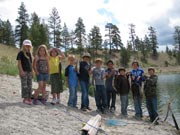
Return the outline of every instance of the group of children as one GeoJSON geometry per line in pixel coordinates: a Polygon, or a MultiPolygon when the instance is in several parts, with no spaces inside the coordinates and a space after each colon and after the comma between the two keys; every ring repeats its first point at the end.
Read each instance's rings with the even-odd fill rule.
{"type": "Polygon", "coordinates": [[[43,104],[46,104],[46,84],[50,77],[51,87],[51,93],[53,96],[52,104],[59,103],[60,103],[60,94],[63,90],[62,86],[59,66],[60,62],[60,60],[64,58],[64,55],[59,49],[53,48],[48,52],[46,45],[40,45],[37,50],[35,57],[33,59],[32,48],[32,44],[30,40],[24,40],[22,46],[22,50],[18,53],[17,57],[18,63],[18,67],[21,80],[21,83],[23,103],[30,105],[33,104],[37,105],[39,101],[43,104]],[[35,74],[37,79],[38,85],[38,87],[33,96],[33,101],[32,98],[32,79],[34,75],[35,74]],[[38,101],[38,97],[41,92],[42,96],[42,99],[38,101]]]}
{"type": "MultiPolygon", "coordinates": [[[[113,113],[116,109],[116,95],[120,95],[121,107],[121,114],[127,118],[128,96],[131,87],[133,97],[135,112],[135,117],[140,119],[143,115],[141,106],[142,104],[142,93],[143,93],[141,89],[143,80],[145,83],[144,87],[144,91],[146,98],[146,105],[149,113],[150,119],[152,122],[158,117],[157,108],[156,88],[157,82],[157,75],[155,75],[155,68],[149,68],[148,71],[149,75],[147,76],[144,75],[144,71],[140,68],[138,62],[134,61],[132,64],[132,68],[131,72],[126,73],[126,69],[122,67],[115,71],[114,65],[112,60],[110,60],[106,63],[107,69],[102,68],[103,63],[102,59],[97,57],[94,68],[90,63],[91,57],[89,53],[85,53],[82,57],[82,61],[77,62],[75,55],[69,55],[68,57],[69,65],[65,68],[66,84],[69,89],[69,93],[68,106],[72,107],[77,108],[77,92],[78,84],[80,84],[81,92],[81,110],[83,111],[92,110],[89,106],[89,92],[90,80],[94,87],[95,96],[95,100],[97,108],[97,112],[105,113],[109,111],[113,113]],[[92,74],[92,80],[90,77],[92,74]]],[[[32,45],[30,40],[24,40],[21,51],[17,54],[18,66],[19,72],[21,80],[22,93],[23,103],[30,105],[33,104],[37,105],[39,101],[38,98],[39,93],[42,93],[42,100],[39,100],[44,104],[46,104],[46,84],[48,80],[50,74],[51,89],[51,93],[53,97],[51,104],[60,103],[60,93],[63,91],[60,65],[60,61],[65,58],[64,54],[57,48],[53,48],[48,52],[46,45],[40,45],[33,61],[32,49],[32,45]],[[38,86],[37,90],[35,92],[33,101],[31,100],[32,88],[32,84],[33,70],[37,78],[38,86]]]]}

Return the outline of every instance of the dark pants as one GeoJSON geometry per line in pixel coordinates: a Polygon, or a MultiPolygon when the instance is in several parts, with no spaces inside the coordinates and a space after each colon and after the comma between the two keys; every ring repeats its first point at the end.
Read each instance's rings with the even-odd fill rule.
{"type": "Polygon", "coordinates": [[[148,111],[150,119],[152,122],[155,120],[158,115],[157,110],[157,97],[155,96],[151,97],[146,97],[146,104],[148,111]]]}
{"type": "Polygon", "coordinates": [[[104,85],[96,85],[95,88],[96,86],[95,93],[95,99],[97,108],[100,109],[107,108],[107,100],[106,93],[104,85]]]}
{"type": "Polygon", "coordinates": [[[115,109],[116,97],[116,92],[114,91],[107,91],[107,104],[108,108],[110,108],[114,107],[115,109]],[[112,100],[111,102],[111,106],[110,104],[110,100],[112,100]]]}
{"type": "Polygon", "coordinates": [[[132,91],[134,104],[135,114],[136,117],[142,117],[143,113],[142,115],[142,96],[140,90],[141,92],[141,86],[139,84],[135,83],[133,83],[132,86],[132,91]]]}
{"type": "Polygon", "coordinates": [[[89,82],[83,81],[81,79],[80,83],[82,95],[81,96],[81,108],[85,108],[84,107],[86,108],[89,107],[89,95],[88,97],[89,91],[89,82]]]}

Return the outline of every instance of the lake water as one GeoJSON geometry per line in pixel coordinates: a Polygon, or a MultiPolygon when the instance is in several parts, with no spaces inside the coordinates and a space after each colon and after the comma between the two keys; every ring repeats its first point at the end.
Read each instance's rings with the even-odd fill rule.
{"type": "MultiPolygon", "coordinates": [[[[175,116],[177,122],[180,127],[180,74],[169,74],[167,75],[158,75],[158,100],[159,112],[161,116],[162,114],[162,118],[164,118],[163,116],[166,114],[167,110],[167,103],[170,99],[172,101],[171,106],[173,112],[175,116]]],[[[171,114],[169,114],[168,119],[168,121],[174,125],[173,120],[171,114]]]]}

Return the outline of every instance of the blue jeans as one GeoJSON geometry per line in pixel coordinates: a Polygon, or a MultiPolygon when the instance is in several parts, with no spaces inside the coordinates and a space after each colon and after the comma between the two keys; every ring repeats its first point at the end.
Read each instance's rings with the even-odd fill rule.
{"type": "Polygon", "coordinates": [[[128,95],[122,95],[124,96],[120,96],[121,106],[121,114],[124,115],[129,115],[127,114],[128,100],[128,95]]]}
{"type": "Polygon", "coordinates": [[[43,81],[47,82],[49,79],[49,74],[47,73],[39,73],[37,76],[37,82],[43,81]]]}
{"type": "Polygon", "coordinates": [[[158,115],[157,110],[157,97],[155,96],[151,97],[146,97],[146,105],[148,110],[149,116],[151,121],[154,121],[158,115]]]}
{"type": "Polygon", "coordinates": [[[75,107],[77,106],[77,87],[75,86],[69,86],[69,95],[68,106],[75,107]]]}
{"type": "Polygon", "coordinates": [[[87,107],[85,108],[89,107],[89,96],[88,98],[89,91],[89,82],[83,81],[81,79],[80,83],[82,95],[81,98],[81,108],[87,107]]]}
{"type": "Polygon", "coordinates": [[[96,85],[95,88],[96,86],[95,91],[95,97],[96,105],[98,109],[107,108],[107,100],[105,86],[103,85],[96,85]]]}
{"type": "Polygon", "coordinates": [[[134,96],[133,98],[134,102],[135,114],[135,116],[140,117],[142,117],[143,113],[142,115],[142,96],[134,96]]]}

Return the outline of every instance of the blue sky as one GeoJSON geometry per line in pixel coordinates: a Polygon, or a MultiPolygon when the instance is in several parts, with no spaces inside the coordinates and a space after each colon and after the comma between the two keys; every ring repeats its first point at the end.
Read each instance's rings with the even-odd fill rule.
{"type": "Polygon", "coordinates": [[[95,25],[100,27],[101,32],[103,37],[106,33],[105,28],[105,23],[112,23],[116,25],[119,29],[121,33],[122,41],[126,45],[129,35],[129,31],[128,24],[132,23],[136,25],[136,34],[142,39],[146,33],[147,34],[149,26],[153,26],[157,31],[158,41],[159,45],[163,45],[174,44],[173,41],[174,26],[180,25],[180,0],[0,0],[0,18],[3,20],[10,19],[11,23],[15,26],[15,20],[18,15],[18,9],[22,1],[24,2],[27,10],[29,14],[36,12],[41,18],[46,20],[48,19],[53,7],[56,7],[58,11],[62,21],[62,26],[64,22],[65,22],[70,30],[75,28],[75,24],[79,16],[83,19],[86,29],[86,33],[88,34],[91,28],[95,25]]]}

